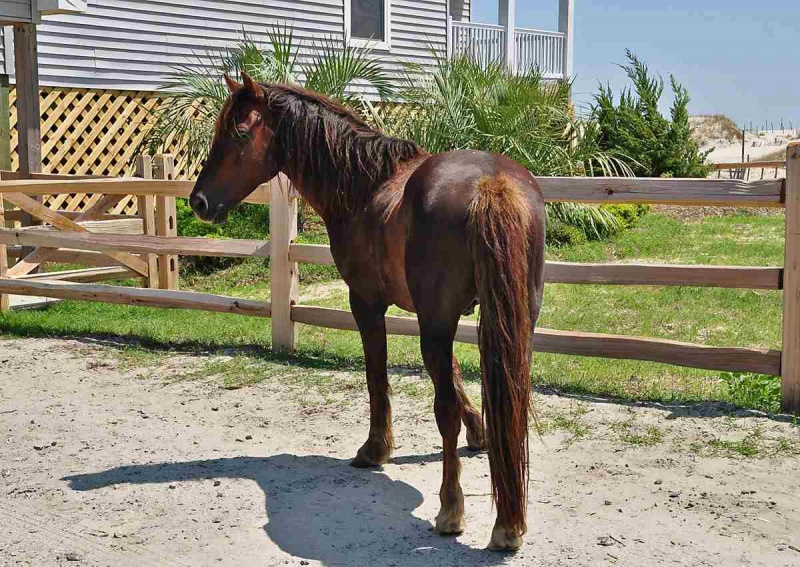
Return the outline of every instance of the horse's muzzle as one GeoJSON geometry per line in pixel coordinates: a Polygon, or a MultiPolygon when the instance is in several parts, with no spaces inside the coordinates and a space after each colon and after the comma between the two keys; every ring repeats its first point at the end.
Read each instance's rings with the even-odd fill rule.
{"type": "Polygon", "coordinates": [[[205,194],[201,191],[197,190],[192,193],[189,199],[190,206],[198,218],[204,221],[219,224],[227,221],[228,211],[226,205],[222,203],[216,205],[210,204],[205,194]]]}

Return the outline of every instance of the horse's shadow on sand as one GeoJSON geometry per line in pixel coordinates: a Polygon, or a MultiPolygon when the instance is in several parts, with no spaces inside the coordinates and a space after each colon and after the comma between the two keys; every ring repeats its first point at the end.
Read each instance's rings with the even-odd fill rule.
{"type": "MultiPolygon", "coordinates": [[[[94,490],[117,484],[148,484],[231,478],[254,480],[265,494],[268,523],[264,528],[271,541],[287,554],[304,559],[317,560],[327,565],[379,566],[386,565],[456,565],[474,567],[504,564],[504,556],[463,545],[453,538],[442,538],[433,533],[428,522],[411,515],[423,501],[423,494],[405,482],[390,479],[384,472],[353,469],[345,461],[322,456],[298,456],[283,454],[266,457],[239,457],[172,463],[122,466],[104,471],[66,477],[70,487],[78,491],[94,490]]],[[[424,457],[411,457],[409,461],[423,461],[424,457]]],[[[430,455],[428,460],[436,460],[439,455],[430,455]]]]}

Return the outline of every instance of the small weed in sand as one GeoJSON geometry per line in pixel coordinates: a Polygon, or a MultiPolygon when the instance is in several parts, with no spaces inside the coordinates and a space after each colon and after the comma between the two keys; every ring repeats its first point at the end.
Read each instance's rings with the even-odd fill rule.
{"type": "Polygon", "coordinates": [[[646,447],[651,447],[660,444],[664,439],[664,432],[655,425],[649,425],[642,427],[637,421],[635,415],[627,420],[610,424],[610,429],[616,433],[618,440],[627,445],[646,447]]]}
{"type": "Polygon", "coordinates": [[[589,411],[584,404],[579,404],[565,414],[560,413],[542,418],[536,421],[535,426],[541,436],[551,432],[560,431],[568,433],[569,437],[564,441],[564,445],[568,446],[580,440],[588,438],[591,433],[591,426],[581,418],[589,411]]]}
{"type": "Polygon", "coordinates": [[[767,436],[762,427],[756,427],[741,439],[729,439],[715,438],[702,442],[692,443],[693,451],[704,456],[712,456],[734,458],[765,458],[800,454],[800,435],[793,437],[781,436],[773,439],[767,436]]]}

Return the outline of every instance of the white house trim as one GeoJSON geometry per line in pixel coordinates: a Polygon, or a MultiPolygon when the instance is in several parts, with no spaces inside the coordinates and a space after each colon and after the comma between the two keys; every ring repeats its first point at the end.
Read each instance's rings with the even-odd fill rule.
{"type": "Polygon", "coordinates": [[[384,40],[382,41],[365,38],[352,37],[351,32],[351,0],[344,0],[344,22],[345,40],[348,45],[359,47],[369,47],[376,50],[390,50],[392,46],[391,43],[391,0],[382,0],[384,3],[384,40]]]}

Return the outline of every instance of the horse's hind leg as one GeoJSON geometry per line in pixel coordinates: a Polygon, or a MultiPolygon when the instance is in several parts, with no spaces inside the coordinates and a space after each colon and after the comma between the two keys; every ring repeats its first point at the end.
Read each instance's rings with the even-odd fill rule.
{"type": "Polygon", "coordinates": [[[481,413],[471,403],[463,387],[463,380],[461,370],[457,358],[453,355],[453,378],[457,394],[461,403],[463,409],[462,414],[462,419],[467,431],[466,432],[467,445],[470,450],[475,451],[485,450],[485,438],[483,422],[481,413]]]}
{"type": "Polygon", "coordinates": [[[420,319],[422,353],[426,367],[434,382],[435,394],[434,407],[437,424],[443,439],[443,479],[440,492],[441,509],[436,518],[435,531],[441,535],[461,534],[464,529],[464,498],[460,483],[461,466],[457,450],[458,437],[460,432],[463,406],[454,381],[453,371],[455,367],[453,355],[453,342],[457,320],[451,325],[444,326],[438,321],[427,321],[420,319]]]}

